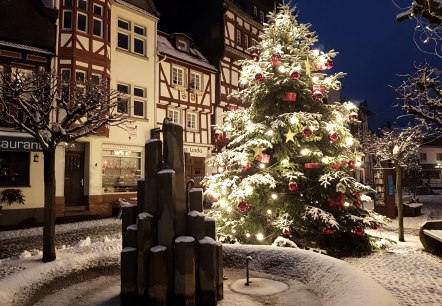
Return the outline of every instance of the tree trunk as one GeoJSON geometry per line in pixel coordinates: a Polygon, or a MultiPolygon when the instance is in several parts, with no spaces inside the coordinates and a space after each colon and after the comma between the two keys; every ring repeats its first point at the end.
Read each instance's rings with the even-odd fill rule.
{"type": "Polygon", "coordinates": [[[49,150],[43,152],[44,154],[44,181],[45,185],[44,192],[44,214],[43,237],[43,262],[48,262],[52,261],[56,259],[55,246],[55,231],[56,209],[56,205],[55,198],[56,194],[55,181],[55,148],[50,147],[49,150]]]}
{"type": "Polygon", "coordinates": [[[404,242],[404,230],[403,215],[403,211],[402,190],[402,171],[401,166],[396,163],[395,162],[396,182],[395,200],[398,213],[398,229],[399,231],[398,236],[398,240],[402,242],[404,242]]]}

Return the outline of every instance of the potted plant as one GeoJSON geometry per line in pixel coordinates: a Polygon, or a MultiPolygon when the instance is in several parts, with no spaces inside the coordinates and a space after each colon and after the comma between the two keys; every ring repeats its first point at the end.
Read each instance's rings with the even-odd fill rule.
{"type": "MultiPolygon", "coordinates": [[[[4,189],[1,193],[0,203],[2,204],[5,203],[9,205],[16,203],[20,204],[24,204],[24,196],[21,189],[4,189]]],[[[0,212],[2,208],[0,204],[0,212]]]]}

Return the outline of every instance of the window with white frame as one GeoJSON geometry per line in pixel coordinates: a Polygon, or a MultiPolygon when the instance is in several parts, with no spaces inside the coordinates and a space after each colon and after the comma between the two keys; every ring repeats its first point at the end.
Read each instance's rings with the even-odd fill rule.
{"type": "Polygon", "coordinates": [[[249,46],[249,36],[246,34],[244,34],[244,41],[243,45],[245,49],[246,47],[246,50],[249,46]]]}
{"type": "Polygon", "coordinates": [[[133,52],[141,55],[145,55],[146,53],[145,49],[146,41],[146,28],[142,26],[138,25],[134,25],[134,36],[133,43],[134,47],[133,52]]]}
{"type": "Polygon", "coordinates": [[[258,43],[256,39],[252,38],[251,44],[253,48],[254,47],[258,44],[258,43]]]}
{"type": "Polygon", "coordinates": [[[253,8],[253,12],[256,17],[257,15],[258,10],[256,6],[254,4],[253,8]]]}
{"type": "Polygon", "coordinates": [[[70,8],[74,7],[73,6],[73,2],[72,1],[74,0],[64,0],[64,6],[70,8]]]}
{"type": "Polygon", "coordinates": [[[191,72],[191,77],[190,88],[194,90],[200,91],[202,87],[202,77],[200,73],[195,72],[191,72]]]}
{"type": "Polygon", "coordinates": [[[260,11],[260,19],[261,23],[264,23],[265,17],[264,12],[262,11],[260,11]]]}
{"type": "Polygon", "coordinates": [[[184,79],[184,70],[183,68],[174,66],[173,68],[172,66],[172,84],[175,86],[185,86],[184,79]]]}
{"type": "Polygon", "coordinates": [[[140,25],[134,24],[128,21],[122,19],[118,19],[118,31],[117,44],[119,48],[138,54],[144,56],[146,55],[146,50],[147,32],[146,27],[140,25]]]}
{"type": "Polygon", "coordinates": [[[64,10],[63,13],[63,29],[72,29],[72,22],[73,12],[70,10],[64,10]]]}
{"type": "Polygon", "coordinates": [[[181,124],[180,119],[180,115],[181,111],[179,109],[173,108],[168,108],[167,115],[168,118],[174,123],[181,124]]]}
{"type": "Polygon", "coordinates": [[[134,86],[133,93],[133,116],[140,117],[145,117],[145,110],[147,102],[146,101],[146,89],[144,88],[134,86]]]}
{"type": "Polygon", "coordinates": [[[119,97],[118,99],[117,112],[125,114],[129,114],[129,110],[130,92],[130,85],[119,83],[117,85],[117,91],[125,95],[119,97]]]}
{"type": "Polygon", "coordinates": [[[118,31],[117,46],[122,49],[129,51],[130,51],[130,33],[131,25],[129,21],[121,20],[123,19],[118,19],[118,31]]]}
{"type": "Polygon", "coordinates": [[[87,73],[85,71],[77,70],[75,75],[76,79],[77,82],[81,82],[83,83],[85,82],[87,73]]]}
{"type": "Polygon", "coordinates": [[[436,153],[436,160],[438,161],[442,161],[442,153],[436,153]]]}
{"type": "Polygon", "coordinates": [[[79,12],[77,14],[77,30],[83,32],[87,32],[87,15],[79,12]]]}
{"type": "Polygon", "coordinates": [[[240,30],[238,28],[236,31],[236,43],[237,45],[241,45],[242,43],[242,34],[240,30]]]}
{"type": "Polygon", "coordinates": [[[103,8],[101,5],[95,4],[93,6],[93,11],[94,15],[93,20],[93,35],[99,37],[103,37],[103,8]]]}
{"type": "Polygon", "coordinates": [[[186,115],[186,127],[187,129],[191,129],[193,130],[198,128],[197,113],[191,112],[187,112],[186,115]]]}

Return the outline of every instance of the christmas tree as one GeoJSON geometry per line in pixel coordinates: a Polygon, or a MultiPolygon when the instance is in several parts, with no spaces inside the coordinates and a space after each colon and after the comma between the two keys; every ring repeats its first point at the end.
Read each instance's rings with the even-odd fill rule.
{"type": "Polygon", "coordinates": [[[360,144],[350,133],[349,126],[358,122],[358,108],[353,104],[327,101],[329,89],[340,90],[343,73],[328,74],[327,70],[333,68],[333,59],[338,53],[334,51],[324,52],[313,48],[318,40],[316,34],[310,31],[310,24],[299,24],[294,9],[287,5],[281,5],[278,12],[269,13],[269,23],[265,24],[260,43],[253,47],[251,59],[241,60],[240,91],[231,95],[250,107],[225,112],[224,123],[217,127],[216,137],[227,137],[229,142],[225,150],[210,159],[209,164],[219,172],[204,179],[206,193],[213,205],[212,214],[216,217],[221,241],[245,243],[270,243],[279,236],[289,237],[302,246],[344,251],[370,251],[370,238],[364,229],[378,227],[377,214],[362,208],[362,202],[371,199],[363,192],[372,192],[371,188],[355,181],[354,172],[361,162],[360,144]]]}

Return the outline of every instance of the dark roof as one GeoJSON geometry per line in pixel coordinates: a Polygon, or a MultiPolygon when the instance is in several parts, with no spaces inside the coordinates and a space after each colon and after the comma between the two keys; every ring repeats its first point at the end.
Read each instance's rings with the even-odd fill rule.
{"type": "Polygon", "coordinates": [[[157,16],[159,16],[159,12],[157,10],[155,5],[152,0],[124,0],[124,2],[126,2],[144,10],[148,12],[157,16]]]}

